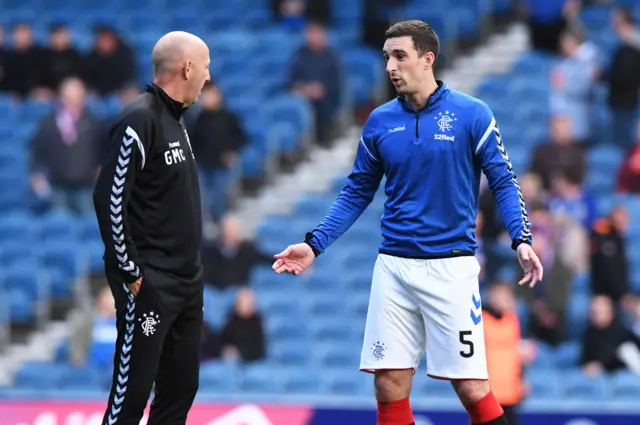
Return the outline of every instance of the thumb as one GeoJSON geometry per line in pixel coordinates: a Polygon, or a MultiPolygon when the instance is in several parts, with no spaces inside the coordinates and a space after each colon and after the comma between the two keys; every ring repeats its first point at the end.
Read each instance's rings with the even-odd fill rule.
{"type": "Polygon", "coordinates": [[[292,253],[292,249],[291,246],[290,246],[285,249],[285,250],[278,254],[274,255],[275,260],[276,259],[280,259],[289,257],[292,253]]]}

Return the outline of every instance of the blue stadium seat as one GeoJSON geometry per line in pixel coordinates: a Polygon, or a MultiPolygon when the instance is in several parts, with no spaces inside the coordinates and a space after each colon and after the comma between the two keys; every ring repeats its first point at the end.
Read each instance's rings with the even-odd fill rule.
{"type": "Polygon", "coordinates": [[[275,342],[270,345],[269,352],[270,358],[278,364],[285,366],[297,366],[301,367],[308,366],[310,362],[310,350],[308,344],[300,343],[303,341],[297,341],[295,342],[275,342]]]}
{"type": "Polygon", "coordinates": [[[590,301],[588,294],[581,294],[575,293],[570,299],[567,313],[566,324],[568,335],[571,338],[576,338],[580,337],[586,328],[586,326],[588,319],[588,313],[590,301]]]}
{"type": "Polygon", "coordinates": [[[60,370],[59,382],[58,385],[60,389],[69,390],[102,390],[103,385],[104,383],[102,374],[99,369],[88,367],[78,367],[70,365],[64,365],[60,370]]]}
{"type": "Polygon", "coordinates": [[[312,316],[321,316],[325,318],[332,317],[336,317],[343,314],[346,310],[346,304],[344,299],[335,299],[331,293],[326,294],[317,294],[313,297],[309,297],[302,300],[303,308],[306,312],[312,316]]]}
{"type": "Polygon", "coordinates": [[[205,362],[200,365],[200,388],[205,391],[225,392],[224,393],[237,391],[238,385],[238,377],[239,371],[233,363],[217,361],[212,362],[205,362]]]}
{"type": "Polygon", "coordinates": [[[617,400],[637,400],[640,396],[640,377],[632,372],[619,372],[612,376],[610,381],[611,393],[611,398],[617,400]]]}
{"type": "Polygon", "coordinates": [[[268,335],[270,339],[281,342],[294,341],[298,342],[304,340],[308,337],[308,330],[305,324],[298,321],[293,321],[285,317],[280,318],[272,317],[273,318],[268,318],[266,326],[268,335]]]}
{"type": "Polygon", "coordinates": [[[304,99],[295,95],[285,95],[283,94],[275,98],[266,105],[267,111],[267,116],[272,122],[283,121],[289,121],[294,127],[298,136],[310,130],[312,122],[312,112],[309,103],[304,99]]]}
{"type": "Polygon", "coordinates": [[[527,374],[526,379],[530,388],[532,398],[542,400],[556,400],[561,399],[564,395],[562,384],[562,380],[558,373],[558,371],[554,369],[531,369],[527,374]]]}
{"type": "Polygon", "coordinates": [[[334,342],[338,343],[343,342],[352,338],[353,334],[350,323],[345,323],[343,313],[337,315],[331,320],[325,317],[321,320],[317,318],[311,321],[309,325],[311,332],[311,337],[313,341],[322,342],[334,342]]]}
{"type": "Polygon", "coordinates": [[[56,211],[43,215],[39,220],[39,239],[41,242],[66,241],[73,241],[77,239],[80,229],[77,217],[66,211],[56,211]]]}
{"type": "Polygon", "coordinates": [[[275,369],[263,363],[249,364],[243,369],[240,378],[239,385],[241,390],[246,393],[276,393],[281,392],[282,384],[281,380],[279,379],[281,375],[277,373],[275,369]]]}
{"type": "Polygon", "coordinates": [[[32,389],[53,390],[57,389],[60,382],[61,370],[61,366],[48,363],[26,363],[17,371],[14,377],[14,386],[19,389],[32,389]]]}
{"type": "Polygon", "coordinates": [[[443,397],[448,398],[455,398],[456,395],[450,382],[448,381],[436,379],[428,377],[422,373],[414,378],[413,386],[419,395],[432,398],[435,397],[439,398],[443,397]]]}
{"type": "Polygon", "coordinates": [[[281,380],[283,392],[288,394],[303,395],[310,395],[323,393],[320,384],[319,374],[311,373],[305,368],[290,368],[287,364],[287,368],[282,373],[281,380]]]}
{"type": "Polygon", "coordinates": [[[9,297],[10,321],[16,324],[33,324],[36,318],[36,312],[35,305],[29,296],[28,292],[24,289],[17,287],[13,287],[8,290],[7,293],[9,297]]]}
{"type": "Polygon", "coordinates": [[[369,378],[369,382],[363,379],[362,374],[355,374],[352,369],[345,369],[343,370],[339,369],[335,370],[324,371],[320,374],[323,393],[339,396],[347,396],[360,395],[372,390],[373,386],[372,378],[369,378]]]}
{"type": "Polygon", "coordinates": [[[579,341],[571,341],[562,344],[556,349],[555,354],[555,364],[563,370],[566,370],[578,366],[579,364],[582,347],[579,341]]]}
{"type": "Polygon", "coordinates": [[[357,106],[371,100],[372,89],[380,86],[384,77],[384,65],[382,56],[378,53],[368,49],[360,48],[346,51],[342,55],[342,62],[348,75],[355,76],[359,76],[365,83],[360,89],[366,91],[357,91],[353,93],[354,97],[354,101],[357,106]]]}
{"type": "Polygon", "coordinates": [[[537,354],[534,360],[533,367],[538,368],[552,368],[554,361],[554,352],[553,348],[542,342],[537,342],[536,344],[537,354]]]}
{"type": "Polygon", "coordinates": [[[586,376],[583,371],[578,369],[579,370],[571,370],[562,374],[562,381],[564,389],[564,397],[570,399],[599,400],[606,399],[609,395],[609,387],[608,389],[606,378],[602,377],[592,378],[586,376]]]}
{"type": "Polygon", "coordinates": [[[311,353],[313,362],[324,370],[333,369],[358,368],[359,366],[360,352],[361,346],[355,346],[348,347],[343,344],[328,343],[324,344],[317,343],[311,353]]]}
{"type": "Polygon", "coordinates": [[[74,296],[76,279],[84,276],[89,269],[89,260],[88,253],[81,246],[74,242],[66,242],[56,241],[55,243],[45,244],[40,247],[40,255],[43,263],[48,269],[51,275],[52,282],[51,287],[51,294],[54,299],[68,299],[74,296]]]}

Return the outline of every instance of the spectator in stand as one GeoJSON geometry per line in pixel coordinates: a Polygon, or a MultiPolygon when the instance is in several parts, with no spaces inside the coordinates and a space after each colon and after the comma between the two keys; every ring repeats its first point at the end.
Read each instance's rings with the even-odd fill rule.
{"type": "Polygon", "coordinates": [[[580,2],[575,0],[522,0],[521,4],[525,13],[530,32],[532,48],[538,51],[555,54],[558,52],[560,37],[563,32],[567,27],[568,22],[580,7],[580,2]]]}
{"type": "Polygon", "coordinates": [[[287,28],[295,30],[302,29],[308,21],[319,22],[328,26],[331,22],[331,6],[329,0],[271,0],[272,9],[282,25],[287,28]]]}
{"type": "Polygon", "coordinates": [[[20,23],[13,26],[12,43],[12,48],[7,52],[6,61],[4,65],[6,74],[4,84],[6,89],[20,97],[24,97],[30,94],[40,83],[40,73],[43,68],[43,50],[34,44],[33,30],[27,23],[20,23]]]}
{"type": "Polygon", "coordinates": [[[203,204],[213,220],[218,222],[227,211],[229,196],[229,186],[232,167],[238,162],[240,149],[247,143],[247,137],[236,114],[224,106],[222,93],[217,85],[213,81],[203,89],[200,102],[202,107],[195,119],[190,135],[193,150],[202,175],[203,187],[203,204]]]}
{"type": "Polygon", "coordinates": [[[290,85],[293,90],[310,101],[314,111],[315,119],[316,141],[321,146],[329,146],[333,135],[331,131],[342,101],[342,86],[341,67],[336,52],[331,48],[327,46],[325,26],[316,22],[311,22],[306,28],[306,44],[300,47],[294,55],[289,79],[290,85]]]}
{"type": "Polygon", "coordinates": [[[568,215],[573,218],[576,222],[581,223],[585,230],[591,229],[597,217],[597,207],[595,197],[586,189],[581,186],[581,181],[582,175],[577,173],[575,169],[568,169],[564,170],[560,170],[554,175],[552,183],[552,193],[549,202],[549,209],[552,214],[562,213],[568,215]]]}
{"type": "Polygon", "coordinates": [[[70,353],[72,362],[77,365],[88,364],[98,367],[110,368],[113,364],[113,359],[117,337],[116,312],[114,298],[108,286],[104,285],[97,294],[95,307],[88,310],[84,320],[78,323],[72,334],[70,344],[70,353]]]}
{"type": "Polygon", "coordinates": [[[98,156],[100,139],[98,133],[99,126],[95,117],[85,109],[85,87],[82,81],[76,78],[70,78],[61,83],[59,103],[51,114],[43,118],[33,140],[31,185],[35,193],[41,198],[50,197],[54,208],[74,211],[78,213],[85,213],[93,210],[92,190],[99,168],[98,156]]]}
{"type": "Polygon", "coordinates": [[[634,148],[635,127],[639,102],[640,80],[640,34],[635,26],[635,21],[632,12],[617,7],[612,14],[612,21],[613,27],[620,40],[620,45],[614,54],[609,68],[602,77],[608,85],[609,91],[608,103],[611,110],[612,121],[611,134],[614,143],[626,150],[634,148]]]}
{"type": "Polygon", "coordinates": [[[261,253],[252,241],[242,239],[239,223],[232,216],[227,216],[219,222],[219,234],[214,244],[206,244],[203,248],[202,257],[204,268],[204,281],[219,289],[223,289],[237,285],[244,285],[248,283],[251,271],[258,264],[271,264],[273,260],[272,256],[261,253]]]}
{"type": "Polygon", "coordinates": [[[538,145],[535,149],[530,166],[530,170],[541,177],[544,190],[550,190],[553,176],[558,172],[570,173],[580,185],[583,182],[587,167],[587,160],[586,153],[581,145],[576,144],[573,136],[572,121],[570,117],[566,115],[556,115],[551,118],[550,125],[550,131],[551,139],[550,143],[538,145]]]}
{"type": "Polygon", "coordinates": [[[525,394],[525,384],[523,378],[523,366],[533,360],[534,354],[533,345],[521,339],[521,330],[516,308],[516,302],[512,288],[508,285],[501,283],[492,283],[489,288],[488,295],[484,304],[482,314],[485,332],[486,353],[490,385],[495,396],[505,412],[509,425],[517,425],[517,409],[525,394]]]}
{"type": "Polygon", "coordinates": [[[552,73],[551,84],[552,88],[550,106],[552,115],[566,115],[570,124],[571,136],[577,144],[590,145],[593,139],[593,130],[592,125],[594,114],[595,86],[597,74],[597,48],[590,42],[586,41],[582,29],[573,25],[563,33],[560,40],[560,45],[564,58],[552,73]]]}
{"type": "Polygon", "coordinates": [[[640,193],[640,122],[638,120],[636,136],[636,144],[633,151],[630,151],[626,156],[619,171],[617,185],[617,191],[625,193],[632,193],[636,194],[640,193]]]}
{"type": "Polygon", "coordinates": [[[640,357],[638,349],[638,338],[624,324],[614,309],[614,305],[610,298],[602,295],[598,295],[592,298],[590,313],[590,323],[582,341],[582,353],[581,364],[586,374],[590,376],[596,376],[602,373],[607,373],[629,368],[637,371],[640,357]]]}
{"type": "Polygon", "coordinates": [[[238,290],[235,306],[221,332],[220,339],[222,357],[226,359],[250,362],[263,359],[266,355],[266,343],[262,317],[260,313],[256,311],[255,298],[254,292],[250,289],[245,287],[238,290]]]}
{"type": "Polygon", "coordinates": [[[608,217],[602,218],[596,221],[591,232],[591,276],[592,294],[597,295],[605,295],[617,303],[624,300],[629,293],[629,267],[624,236],[628,226],[629,219],[627,210],[622,205],[613,209],[608,217]]]}
{"type": "Polygon", "coordinates": [[[533,293],[525,292],[528,298],[531,309],[531,317],[529,323],[530,330],[533,335],[551,345],[556,345],[564,341],[564,331],[563,326],[574,277],[587,271],[588,259],[588,235],[581,225],[565,214],[551,214],[539,205],[533,205],[530,217],[536,236],[534,243],[534,249],[538,249],[541,260],[546,267],[547,273],[544,281],[533,293]]]}
{"type": "Polygon", "coordinates": [[[61,83],[66,79],[72,77],[81,77],[83,73],[83,59],[79,51],[73,47],[70,33],[65,25],[59,24],[51,27],[48,47],[44,50],[44,60],[45,64],[42,69],[41,84],[53,95],[58,90],[61,83]]]}
{"type": "Polygon", "coordinates": [[[101,27],[96,30],[95,46],[86,59],[85,80],[92,91],[96,91],[98,95],[103,96],[119,91],[128,85],[136,82],[137,73],[135,57],[131,48],[109,27],[101,27]]]}

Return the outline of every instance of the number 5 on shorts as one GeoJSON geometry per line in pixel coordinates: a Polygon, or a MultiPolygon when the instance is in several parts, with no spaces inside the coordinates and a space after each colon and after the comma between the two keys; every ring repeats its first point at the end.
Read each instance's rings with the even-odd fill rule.
{"type": "Polygon", "coordinates": [[[465,358],[471,358],[474,354],[474,345],[472,341],[466,339],[466,336],[467,337],[472,335],[472,331],[460,331],[459,335],[459,339],[460,343],[468,347],[468,351],[460,351],[460,355],[465,358]]]}

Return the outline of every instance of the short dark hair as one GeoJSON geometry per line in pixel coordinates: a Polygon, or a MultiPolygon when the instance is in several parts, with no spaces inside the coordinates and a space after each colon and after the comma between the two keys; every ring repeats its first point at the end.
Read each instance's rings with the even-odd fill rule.
{"type": "Polygon", "coordinates": [[[435,31],[431,26],[424,22],[419,20],[409,20],[396,23],[389,28],[385,34],[385,40],[387,39],[408,36],[412,38],[415,48],[420,56],[422,56],[428,52],[432,53],[437,57],[440,50],[440,45],[439,38],[435,31]]]}

